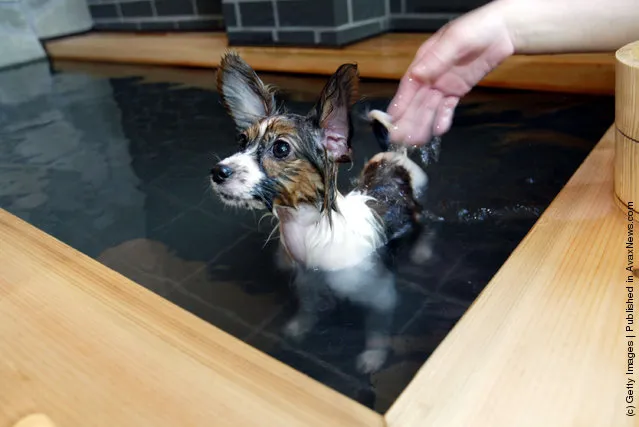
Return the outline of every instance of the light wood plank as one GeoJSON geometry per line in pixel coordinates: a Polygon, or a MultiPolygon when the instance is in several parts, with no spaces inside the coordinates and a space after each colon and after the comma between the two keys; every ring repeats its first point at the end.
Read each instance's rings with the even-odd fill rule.
{"type": "Polygon", "coordinates": [[[163,426],[382,426],[381,416],[228,335],[4,211],[0,211],[0,426],[14,425],[29,414],[43,413],[59,427],[112,426],[124,427],[163,426]]]}
{"type": "MultiPolygon", "coordinates": [[[[625,416],[628,378],[638,381],[639,375],[626,375],[628,339],[625,335],[627,260],[626,242],[628,221],[625,213],[614,203],[613,186],[614,131],[612,127],[468,311],[425,364],[385,416],[390,427],[428,426],[433,427],[514,427],[624,426],[639,425],[638,418],[625,416]]],[[[634,384],[635,397],[639,388],[634,384]]]]}
{"type": "MultiPolygon", "coordinates": [[[[220,33],[202,33],[192,34],[178,33],[156,34],[91,33],[86,35],[71,37],[46,43],[47,52],[54,60],[76,60],[144,64],[169,65],[216,68],[227,45],[226,37],[220,33]]],[[[333,73],[343,62],[357,62],[363,78],[399,79],[405,72],[419,46],[428,36],[424,34],[387,34],[340,49],[269,47],[240,47],[236,49],[256,71],[327,75],[333,73]]],[[[480,82],[480,86],[599,94],[614,94],[614,75],[615,69],[614,52],[607,53],[522,56],[512,56],[480,82]]]]}

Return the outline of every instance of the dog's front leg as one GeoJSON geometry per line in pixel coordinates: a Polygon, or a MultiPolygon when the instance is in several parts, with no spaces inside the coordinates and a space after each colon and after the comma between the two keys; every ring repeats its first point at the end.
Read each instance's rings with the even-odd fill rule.
{"type": "Polygon", "coordinates": [[[320,290],[316,279],[313,274],[300,268],[298,270],[294,280],[294,286],[297,294],[298,304],[298,309],[296,315],[284,326],[284,334],[292,339],[299,340],[315,326],[318,318],[318,304],[320,297],[320,290]]]}
{"type": "Polygon", "coordinates": [[[373,294],[371,293],[367,306],[367,311],[365,323],[366,331],[366,339],[365,350],[357,357],[357,367],[360,372],[365,373],[371,373],[379,370],[386,360],[388,355],[390,344],[390,337],[397,298],[394,276],[389,272],[385,276],[377,281],[373,294]]]}

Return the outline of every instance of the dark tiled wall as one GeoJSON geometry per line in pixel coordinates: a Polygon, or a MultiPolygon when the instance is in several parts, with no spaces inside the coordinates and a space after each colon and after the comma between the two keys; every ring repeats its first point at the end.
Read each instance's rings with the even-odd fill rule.
{"type": "Polygon", "coordinates": [[[223,12],[231,45],[319,45],[340,46],[388,31],[419,31],[430,32],[435,31],[451,20],[464,13],[489,2],[491,0],[222,0],[223,12]]]}
{"type": "Polygon", "coordinates": [[[229,41],[231,45],[246,44],[262,45],[266,44],[289,45],[322,45],[339,46],[384,32],[387,28],[389,8],[390,4],[387,0],[222,0],[229,41]]]}
{"type": "Polygon", "coordinates": [[[194,31],[201,30],[215,31],[224,29],[224,22],[222,14],[222,0],[87,0],[94,23],[95,29],[112,30],[147,30],[151,31],[178,30],[194,31]]]}
{"type": "Polygon", "coordinates": [[[435,31],[451,20],[464,13],[489,2],[491,0],[88,0],[96,29],[117,30],[221,30],[225,28],[231,45],[256,45],[341,46],[389,31],[435,31]]]}

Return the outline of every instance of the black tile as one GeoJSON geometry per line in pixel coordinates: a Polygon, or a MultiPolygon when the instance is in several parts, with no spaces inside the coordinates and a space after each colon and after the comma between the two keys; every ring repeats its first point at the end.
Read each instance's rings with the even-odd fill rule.
{"type": "Polygon", "coordinates": [[[216,305],[210,304],[210,301],[203,299],[196,295],[192,295],[184,291],[179,287],[166,297],[170,301],[183,309],[235,337],[243,340],[253,332],[253,328],[248,324],[242,321],[232,310],[216,305]]]}
{"type": "Polygon", "coordinates": [[[222,5],[224,20],[227,28],[228,27],[233,27],[237,25],[237,20],[235,10],[235,5],[233,4],[225,3],[222,5]]]}
{"type": "Polygon", "coordinates": [[[366,20],[367,19],[376,18],[385,16],[385,4],[386,0],[352,0],[353,18],[354,21],[366,20]]]}
{"type": "Polygon", "coordinates": [[[191,207],[175,197],[156,187],[148,186],[143,189],[146,196],[144,207],[146,212],[145,219],[145,227],[148,232],[153,232],[165,228],[181,217],[190,212],[191,207]]]}
{"type": "Polygon", "coordinates": [[[197,11],[199,15],[218,15],[222,13],[222,0],[196,0],[197,11]]]}
{"type": "Polygon", "coordinates": [[[406,13],[447,13],[451,12],[460,13],[464,13],[486,4],[491,0],[406,0],[406,13]]]}
{"type": "Polygon", "coordinates": [[[411,31],[435,32],[448,23],[453,17],[449,18],[433,17],[427,17],[427,16],[416,18],[403,17],[400,15],[391,17],[390,27],[392,30],[400,32],[403,31],[413,32],[411,31]]]}
{"type": "MultiPolygon", "coordinates": [[[[424,302],[420,310],[413,319],[394,335],[392,342],[392,351],[385,365],[375,375],[375,391],[377,395],[387,397],[392,401],[406,388],[417,372],[466,311],[469,306],[453,303],[439,298],[431,298],[424,302]]],[[[380,412],[384,412],[387,407],[379,405],[374,408],[380,412]]]]}
{"type": "Polygon", "coordinates": [[[479,295],[492,278],[493,277],[477,278],[470,277],[467,279],[461,279],[455,278],[450,280],[443,284],[442,290],[440,291],[440,295],[447,298],[449,297],[462,302],[472,303],[479,295]]]}
{"type": "Polygon", "coordinates": [[[154,16],[151,7],[151,3],[148,1],[135,1],[133,2],[128,2],[120,3],[121,10],[124,17],[149,17],[154,16]]]}
{"type": "MultiPolygon", "coordinates": [[[[277,241],[273,240],[265,244],[273,226],[265,220],[259,232],[256,227],[249,230],[232,223],[228,226],[236,229],[236,233],[240,238],[227,242],[224,251],[216,255],[214,260],[209,261],[208,278],[218,283],[235,283],[242,288],[243,293],[256,296],[269,296],[269,299],[277,299],[280,306],[285,300],[289,301],[294,297],[289,286],[291,278],[290,274],[282,271],[276,266],[275,257],[277,241]]],[[[206,285],[201,283],[193,285],[184,285],[192,292],[207,297],[206,285]]]]}
{"type": "Polygon", "coordinates": [[[265,46],[263,45],[270,46],[274,44],[272,31],[233,31],[227,33],[229,45],[234,46],[265,46]]]}
{"type": "Polygon", "coordinates": [[[335,46],[341,46],[380,34],[383,30],[380,22],[379,21],[344,30],[326,32],[322,32],[320,36],[321,44],[335,46]]]}
{"type": "Polygon", "coordinates": [[[177,23],[170,21],[166,21],[162,22],[140,22],[140,29],[144,31],[171,31],[176,29],[177,23]]]}
{"type": "Polygon", "coordinates": [[[186,20],[182,20],[177,22],[177,28],[181,30],[194,31],[219,31],[225,29],[224,21],[221,17],[218,19],[208,19],[186,20]]]}
{"type": "Polygon", "coordinates": [[[284,44],[293,46],[297,45],[302,46],[315,45],[315,37],[314,32],[310,31],[278,31],[278,44],[284,44]]]}
{"type": "Polygon", "coordinates": [[[198,159],[189,161],[181,161],[169,166],[164,173],[152,182],[151,186],[169,195],[189,207],[198,209],[218,218],[236,225],[241,225],[246,230],[256,230],[258,217],[255,212],[247,210],[235,210],[223,204],[212,191],[210,187],[209,172],[214,162],[209,162],[205,159],[198,159]]]}
{"type": "Polygon", "coordinates": [[[292,0],[287,0],[278,5],[279,25],[292,27],[301,26],[328,27],[333,27],[348,23],[348,10],[346,0],[318,1],[292,0]]]}
{"type": "Polygon", "coordinates": [[[402,4],[403,0],[390,0],[390,12],[393,14],[398,14],[403,12],[402,9],[402,4]]]}
{"type": "Polygon", "coordinates": [[[309,353],[289,345],[278,338],[270,335],[266,336],[260,334],[249,339],[248,343],[273,357],[357,402],[368,407],[375,407],[377,398],[373,389],[368,382],[350,375],[342,371],[337,367],[316,358],[313,353],[309,353]]]}
{"type": "Polygon", "coordinates": [[[106,23],[98,21],[94,23],[94,29],[98,31],[134,31],[139,30],[140,27],[138,23],[132,22],[110,22],[106,23]]]}
{"type": "MultiPolygon", "coordinates": [[[[256,332],[269,323],[278,315],[286,301],[286,295],[281,291],[287,287],[288,278],[268,271],[275,268],[273,262],[272,251],[262,251],[263,240],[259,237],[242,238],[240,242],[228,246],[227,251],[222,253],[209,262],[206,268],[199,271],[184,281],[177,290],[182,294],[197,299],[213,309],[211,315],[225,314],[223,317],[234,319],[238,323],[256,332]],[[265,271],[260,271],[258,266],[251,263],[251,258],[268,258],[265,271]],[[251,265],[254,274],[247,273],[246,268],[238,267],[242,259],[246,265],[251,265]],[[269,252],[266,256],[260,252],[269,252]]],[[[215,320],[211,319],[212,324],[218,324],[215,320]]]]}
{"type": "Polygon", "coordinates": [[[98,5],[90,5],[89,7],[92,18],[115,18],[119,16],[115,4],[102,4],[98,5]]]}
{"type": "Polygon", "coordinates": [[[190,210],[170,223],[156,229],[147,231],[147,237],[166,246],[173,255],[184,262],[207,262],[232,247],[242,235],[248,231],[240,225],[226,222],[198,210],[190,210]]]}
{"type": "Polygon", "coordinates": [[[240,13],[243,26],[250,27],[272,27],[275,25],[274,18],[273,6],[271,2],[266,2],[263,1],[259,2],[243,2],[239,3],[240,13]]]}
{"type": "MultiPolygon", "coordinates": [[[[362,307],[337,299],[329,294],[325,295],[320,306],[320,319],[313,329],[301,340],[297,342],[291,341],[282,334],[282,328],[294,315],[297,302],[296,297],[292,290],[283,289],[284,294],[288,296],[289,304],[263,332],[277,336],[284,342],[299,352],[308,353],[350,376],[359,378],[363,380],[366,376],[359,373],[356,368],[356,358],[364,350],[365,340],[365,327],[364,320],[366,312],[362,307]]],[[[423,293],[421,289],[403,281],[399,281],[396,286],[398,297],[397,304],[393,318],[392,331],[393,337],[400,333],[419,315],[425,303],[431,300],[433,296],[423,293]]]]}
{"type": "Polygon", "coordinates": [[[167,16],[194,15],[193,3],[189,0],[155,0],[155,5],[158,16],[167,16]]]}

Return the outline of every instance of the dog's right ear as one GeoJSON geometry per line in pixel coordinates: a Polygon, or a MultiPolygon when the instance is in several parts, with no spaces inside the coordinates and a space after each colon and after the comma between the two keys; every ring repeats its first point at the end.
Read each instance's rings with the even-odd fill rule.
{"type": "Polygon", "coordinates": [[[222,98],[224,106],[235,122],[238,131],[243,131],[256,122],[276,112],[276,104],[272,89],[263,83],[252,68],[236,53],[228,52],[223,57],[217,75],[217,86],[222,98]]]}

